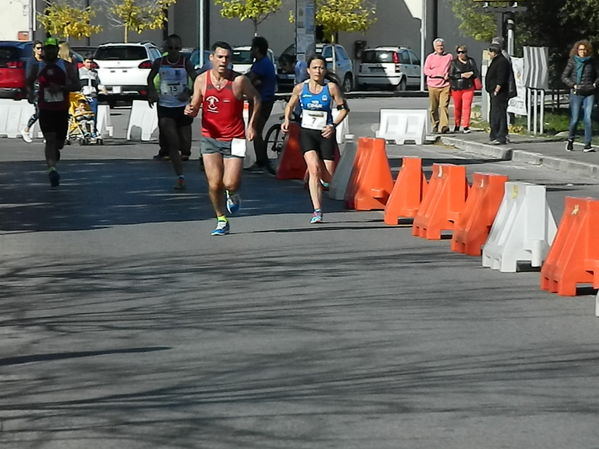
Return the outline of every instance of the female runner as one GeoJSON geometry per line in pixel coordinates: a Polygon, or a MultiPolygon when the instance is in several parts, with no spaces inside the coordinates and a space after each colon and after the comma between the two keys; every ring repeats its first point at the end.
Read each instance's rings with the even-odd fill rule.
{"type": "Polygon", "coordinates": [[[345,119],[349,111],[336,76],[327,73],[326,60],[322,55],[313,55],[308,60],[308,71],[309,79],[295,86],[289,102],[286,107],[284,121],[281,128],[284,133],[288,132],[289,126],[295,107],[299,102],[302,112],[300,134],[300,144],[307,166],[309,174],[308,186],[314,211],[310,223],[321,223],[323,219],[322,208],[322,187],[327,187],[331,180],[334,169],[334,155],[336,147],[335,128],[345,119]],[[339,112],[334,121],[332,115],[332,106],[334,102],[339,112]]]}

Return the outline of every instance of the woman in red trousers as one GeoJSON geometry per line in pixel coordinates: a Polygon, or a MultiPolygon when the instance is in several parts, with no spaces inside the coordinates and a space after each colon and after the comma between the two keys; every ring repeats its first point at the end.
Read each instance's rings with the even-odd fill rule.
{"type": "Polygon", "coordinates": [[[473,58],[468,56],[466,45],[460,45],[456,47],[456,55],[451,64],[449,74],[451,89],[451,93],[454,104],[455,127],[454,132],[459,132],[461,127],[462,133],[469,133],[470,129],[471,107],[475,89],[475,79],[479,78],[479,71],[473,58]]]}

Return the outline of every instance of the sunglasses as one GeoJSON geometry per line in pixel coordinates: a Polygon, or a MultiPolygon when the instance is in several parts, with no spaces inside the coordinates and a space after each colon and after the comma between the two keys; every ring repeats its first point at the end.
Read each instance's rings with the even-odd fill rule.
{"type": "Polygon", "coordinates": [[[34,46],[35,50],[41,50],[44,48],[42,47],[35,47],[34,46]]]}
{"type": "Polygon", "coordinates": [[[467,52],[462,50],[458,50],[457,53],[460,54],[466,54],[467,52]]]}

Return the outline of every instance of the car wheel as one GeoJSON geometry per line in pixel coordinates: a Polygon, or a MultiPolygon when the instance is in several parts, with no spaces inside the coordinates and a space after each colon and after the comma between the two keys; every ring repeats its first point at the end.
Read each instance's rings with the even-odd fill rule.
{"type": "Polygon", "coordinates": [[[407,88],[407,84],[406,79],[407,78],[403,77],[400,82],[396,87],[396,90],[399,91],[405,91],[407,88]]]}
{"type": "Polygon", "coordinates": [[[344,79],[342,84],[342,88],[344,92],[349,92],[352,90],[353,84],[352,76],[350,75],[346,75],[344,79]]]}

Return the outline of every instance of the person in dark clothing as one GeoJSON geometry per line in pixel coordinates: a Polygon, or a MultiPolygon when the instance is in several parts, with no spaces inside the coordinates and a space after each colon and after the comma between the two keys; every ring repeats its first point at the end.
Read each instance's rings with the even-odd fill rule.
{"type": "Polygon", "coordinates": [[[508,131],[507,126],[507,109],[509,98],[509,81],[511,66],[507,59],[501,54],[501,48],[497,45],[493,44],[488,48],[491,59],[491,62],[488,69],[485,80],[485,90],[490,94],[490,136],[491,144],[496,145],[501,145],[506,144],[508,131]]]}
{"type": "MultiPolygon", "coordinates": [[[[268,56],[268,43],[266,39],[257,35],[252,41],[251,50],[254,61],[249,71],[246,75],[258,91],[261,97],[261,106],[260,113],[255,124],[255,130],[256,134],[253,144],[256,157],[255,169],[264,169],[272,175],[276,174],[276,170],[272,166],[268,158],[267,149],[267,144],[264,140],[262,133],[265,125],[268,120],[273,108],[277,83],[275,68],[273,63],[268,56]]],[[[253,111],[253,106],[251,103],[249,113],[251,115],[253,111]]]]}
{"type": "Polygon", "coordinates": [[[562,82],[570,88],[570,112],[569,135],[566,144],[566,151],[573,151],[573,145],[581,108],[583,112],[584,134],[584,145],[583,152],[593,152],[594,150],[591,145],[592,135],[592,125],[591,116],[595,99],[595,94],[596,88],[599,82],[599,73],[597,64],[593,57],[593,49],[591,43],[587,40],[579,40],[572,48],[570,52],[570,57],[561,77],[562,82]]]}
{"type": "Polygon", "coordinates": [[[473,58],[468,56],[466,45],[460,45],[456,47],[456,57],[454,58],[450,67],[449,76],[452,96],[454,104],[454,113],[455,125],[454,132],[458,132],[462,126],[463,133],[470,133],[471,107],[475,91],[474,80],[479,77],[479,72],[476,63],[473,58]]]}

